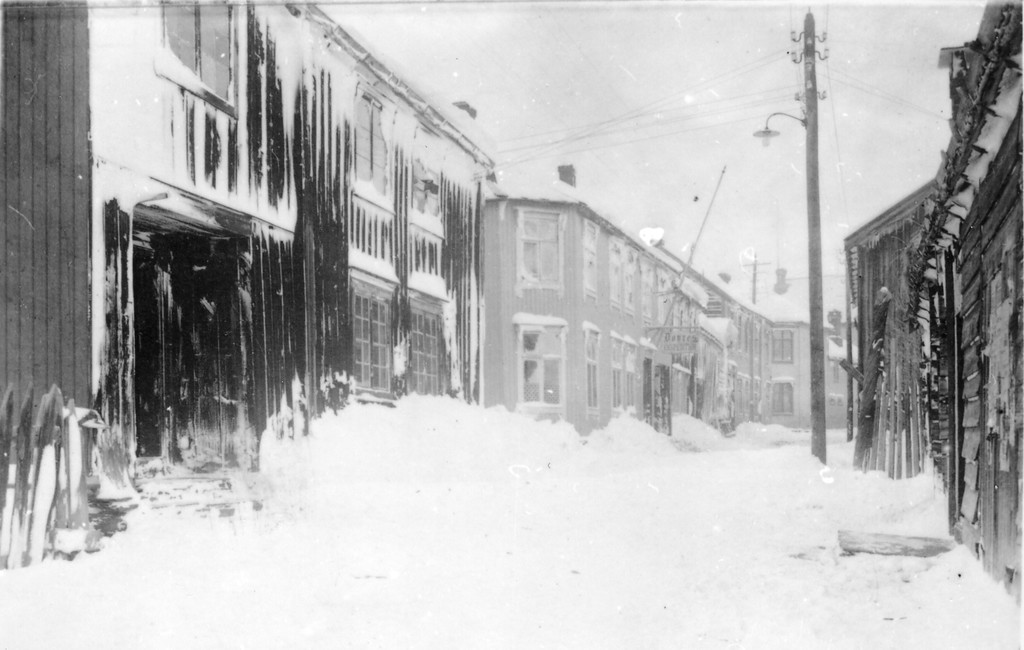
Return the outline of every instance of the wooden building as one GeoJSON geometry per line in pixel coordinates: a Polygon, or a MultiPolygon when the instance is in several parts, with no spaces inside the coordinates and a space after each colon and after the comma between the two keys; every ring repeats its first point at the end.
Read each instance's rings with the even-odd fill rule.
{"type": "Polygon", "coordinates": [[[937,178],[937,188],[921,226],[921,240],[909,262],[908,283],[916,298],[906,315],[926,333],[931,434],[948,449],[948,485],[951,529],[980,558],[988,571],[1020,597],[1021,525],[1022,382],[1022,304],[1021,101],[1021,5],[988,5],[975,41],[942,52],[943,64],[949,65],[953,132],[937,178]]]}
{"type": "Polygon", "coordinates": [[[505,183],[486,204],[484,242],[486,315],[484,404],[500,405],[541,418],[561,419],[572,423],[583,435],[606,424],[615,414],[630,413],[669,434],[672,412],[692,412],[706,385],[718,380],[713,367],[696,360],[698,350],[721,348],[722,343],[701,326],[706,294],[680,277],[682,262],[662,249],[639,240],[590,207],[574,188],[574,173],[566,166],[560,170],[563,180],[520,187],[505,183]]]}
{"type": "Polygon", "coordinates": [[[908,270],[922,236],[922,226],[935,189],[931,181],[849,235],[845,240],[850,300],[858,317],[856,366],[869,380],[857,390],[870,391],[860,397],[860,405],[871,412],[854,414],[854,420],[871,426],[862,426],[858,432],[858,449],[863,449],[861,462],[864,468],[883,471],[893,478],[913,477],[923,469],[928,450],[927,419],[924,409],[926,394],[921,388],[921,359],[923,340],[921,328],[904,316],[915,308],[919,299],[908,283],[908,270]],[[884,376],[871,377],[867,369],[872,365],[884,371],[884,376]],[[887,292],[879,308],[874,307],[883,288],[887,292]]]}
{"type": "Polygon", "coordinates": [[[480,399],[481,184],[492,162],[470,137],[461,111],[433,106],[329,18],[313,6],[208,4],[116,7],[5,5],[0,12],[3,176],[3,277],[5,306],[0,324],[0,379],[20,385],[56,383],[79,403],[96,405],[109,427],[99,436],[105,474],[123,485],[141,460],[253,467],[262,431],[303,431],[310,416],[353,399],[388,400],[406,392],[447,393],[472,401],[480,399]]]}

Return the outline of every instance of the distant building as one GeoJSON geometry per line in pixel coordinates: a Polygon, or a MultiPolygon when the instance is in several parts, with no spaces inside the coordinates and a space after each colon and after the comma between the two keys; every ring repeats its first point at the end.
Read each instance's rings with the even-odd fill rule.
{"type": "MultiPolygon", "coordinates": [[[[774,292],[763,296],[758,305],[772,322],[769,354],[771,371],[770,422],[793,428],[809,429],[811,425],[810,334],[808,305],[796,305],[785,296],[774,292]]],[[[847,416],[847,377],[839,364],[846,358],[845,329],[825,322],[825,364],[826,428],[845,428],[847,416]]]]}
{"type": "Polygon", "coordinates": [[[486,326],[484,353],[484,404],[504,406],[540,418],[568,420],[583,434],[602,426],[617,414],[630,413],[669,434],[672,413],[708,413],[706,392],[719,382],[717,359],[724,345],[703,316],[708,295],[696,285],[680,276],[684,264],[659,247],[642,242],[586,203],[574,186],[575,171],[568,166],[559,169],[561,180],[521,187],[505,183],[486,204],[484,236],[486,326]]]}

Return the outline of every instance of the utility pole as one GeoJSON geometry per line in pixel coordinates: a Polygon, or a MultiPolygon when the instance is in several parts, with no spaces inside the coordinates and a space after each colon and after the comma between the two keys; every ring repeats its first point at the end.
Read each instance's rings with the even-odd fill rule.
{"type": "Polygon", "coordinates": [[[757,292],[758,270],[759,266],[770,265],[772,262],[758,263],[757,254],[755,250],[753,257],[753,261],[748,264],[743,264],[744,267],[748,266],[752,267],[752,303],[756,305],[757,299],[757,292]]]}
{"type": "Polygon", "coordinates": [[[821,235],[818,166],[818,95],[815,66],[816,58],[816,43],[814,15],[808,11],[805,20],[803,37],[804,91],[806,130],[806,156],[809,266],[810,342],[812,438],[811,442],[812,454],[826,464],[825,407],[825,380],[823,312],[821,235]]]}

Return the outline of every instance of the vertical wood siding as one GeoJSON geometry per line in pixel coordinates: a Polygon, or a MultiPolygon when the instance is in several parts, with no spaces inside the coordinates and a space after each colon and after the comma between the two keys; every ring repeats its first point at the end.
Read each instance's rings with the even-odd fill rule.
{"type": "Polygon", "coordinates": [[[85,8],[36,8],[0,9],[3,13],[0,61],[0,99],[3,103],[0,148],[4,176],[0,186],[0,239],[3,243],[0,273],[4,301],[0,322],[0,381],[23,388],[31,381],[38,387],[56,383],[80,404],[90,404],[91,340],[89,314],[90,207],[90,170],[88,132],[88,32],[85,8]]]}

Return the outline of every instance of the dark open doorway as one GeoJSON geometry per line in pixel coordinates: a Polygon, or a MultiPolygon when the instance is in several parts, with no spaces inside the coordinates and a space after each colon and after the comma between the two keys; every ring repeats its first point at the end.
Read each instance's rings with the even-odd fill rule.
{"type": "Polygon", "coordinates": [[[226,466],[248,466],[251,462],[252,447],[247,422],[245,331],[250,322],[240,296],[239,263],[247,241],[239,238],[213,238],[204,234],[169,232],[136,233],[133,266],[135,345],[135,372],[137,458],[160,457],[166,462],[181,462],[194,469],[214,469],[226,466]]]}

